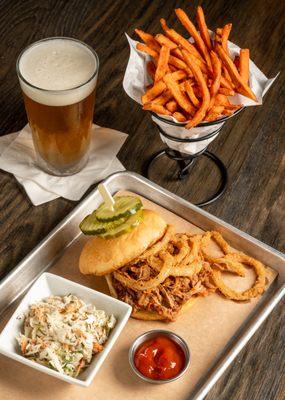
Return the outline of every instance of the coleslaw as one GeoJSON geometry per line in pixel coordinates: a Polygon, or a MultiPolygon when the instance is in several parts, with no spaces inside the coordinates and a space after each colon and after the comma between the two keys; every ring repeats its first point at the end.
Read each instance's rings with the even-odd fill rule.
{"type": "Polygon", "coordinates": [[[107,340],[111,331],[114,327],[116,323],[115,315],[108,315],[104,310],[97,310],[94,305],[88,304],[74,295],[70,294],[64,296],[51,296],[37,303],[31,305],[28,310],[23,316],[24,320],[23,332],[17,338],[22,354],[29,359],[70,376],[75,377],[85,368],[89,365],[92,359],[93,355],[103,350],[103,345],[107,340]]]}

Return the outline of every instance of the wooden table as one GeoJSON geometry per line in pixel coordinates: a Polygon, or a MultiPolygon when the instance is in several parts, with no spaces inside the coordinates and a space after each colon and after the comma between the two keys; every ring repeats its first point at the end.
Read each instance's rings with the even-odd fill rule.
{"type": "MultiPolygon", "coordinates": [[[[151,32],[159,31],[159,17],[165,17],[170,24],[178,27],[173,10],[174,6],[183,6],[193,16],[194,8],[199,2],[179,1],[138,0],[62,1],[2,0],[0,4],[0,49],[1,97],[0,118],[1,136],[18,130],[27,122],[15,70],[15,62],[19,53],[26,45],[44,37],[64,35],[78,38],[86,42],[96,49],[100,59],[100,68],[95,117],[96,123],[129,133],[129,138],[118,156],[127,169],[141,173],[144,163],[152,154],[163,146],[148,115],[123,92],[122,81],[128,58],[129,50],[124,32],[133,35],[134,27],[140,27],[151,32]]],[[[267,95],[263,106],[249,108],[238,117],[227,123],[222,132],[209,148],[223,160],[228,169],[230,180],[225,196],[205,209],[257,238],[282,251],[285,243],[284,216],[285,193],[284,154],[285,145],[284,124],[285,74],[281,74],[267,95]]],[[[209,394],[206,399],[257,400],[280,400],[285,398],[285,317],[280,304],[209,394]]],[[[232,41],[251,50],[251,57],[267,76],[272,77],[284,66],[284,43],[285,3],[278,0],[242,0],[203,1],[209,27],[216,27],[229,22],[233,23],[232,41]]],[[[23,191],[12,176],[0,171],[0,277],[4,277],[59,221],[75,207],[76,203],[63,199],[59,199],[38,207],[33,207],[23,191]]],[[[196,164],[188,181],[177,182],[174,167],[169,161],[166,165],[167,180],[153,173],[151,178],[184,198],[198,201],[214,190],[218,181],[218,174],[207,161],[201,160],[196,164]]],[[[164,170],[162,165],[156,169],[164,170]]]]}

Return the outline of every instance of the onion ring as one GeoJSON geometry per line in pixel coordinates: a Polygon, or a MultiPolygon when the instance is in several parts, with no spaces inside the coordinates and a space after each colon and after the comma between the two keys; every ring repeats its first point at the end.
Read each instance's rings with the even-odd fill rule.
{"type": "MultiPolygon", "coordinates": [[[[182,264],[181,267],[190,263],[189,258],[191,251],[188,245],[188,237],[183,234],[176,234],[168,241],[168,245],[165,251],[169,253],[173,258],[174,264],[178,265],[182,264]],[[179,250],[175,255],[173,247],[179,250]]],[[[153,254],[146,258],[148,263],[155,271],[160,271],[161,267],[162,261],[159,257],[159,254],[153,254]]]]}
{"type": "Polygon", "coordinates": [[[118,271],[113,271],[113,276],[121,283],[125,286],[138,291],[144,290],[148,290],[157,287],[161,283],[168,277],[170,272],[173,265],[173,258],[168,252],[164,252],[161,256],[164,260],[163,266],[159,273],[155,277],[150,279],[146,281],[138,281],[132,278],[126,276],[122,274],[118,271]]]}
{"type": "Polygon", "coordinates": [[[203,267],[203,263],[202,261],[192,262],[189,266],[183,267],[172,267],[169,275],[175,277],[181,277],[183,276],[190,277],[194,275],[199,273],[203,267]]]}
{"type": "Polygon", "coordinates": [[[129,266],[136,266],[137,263],[143,261],[148,264],[151,269],[156,272],[156,276],[149,279],[136,279],[132,278],[126,273],[119,270],[113,272],[113,277],[126,287],[136,291],[145,291],[156,288],[166,280],[169,276],[178,277],[191,277],[204,271],[204,263],[208,264],[209,275],[215,288],[219,290],[221,294],[230,299],[238,301],[244,301],[263,293],[265,289],[266,281],[266,270],[262,263],[242,253],[233,251],[229,245],[223,238],[219,232],[213,231],[209,231],[202,234],[191,235],[186,233],[180,233],[174,234],[174,228],[169,224],[162,238],[149,248],[140,256],[129,264],[129,266]],[[245,277],[245,267],[243,264],[253,267],[257,276],[256,280],[252,287],[240,293],[232,289],[225,284],[222,278],[222,272],[224,271],[233,273],[241,277],[245,277]],[[224,254],[220,257],[214,257],[206,253],[205,248],[212,238],[224,254]]]}
{"type": "Polygon", "coordinates": [[[146,259],[151,256],[156,254],[160,251],[165,247],[166,247],[169,242],[175,231],[174,227],[172,225],[168,225],[164,234],[162,238],[147,249],[138,257],[132,262],[134,263],[138,262],[137,261],[146,259]]]}
{"type": "Polygon", "coordinates": [[[245,269],[242,265],[242,264],[237,261],[233,260],[232,259],[233,254],[239,254],[237,253],[230,253],[232,254],[228,254],[223,257],[214,259],[213,266],[221,270],[222,271],[231,272],[236,274],[241,277],[245,277],[245,269]]]}
{"type": "Polygon", "coordinates": [[[153,255],[149,257],[148,256],[147,262],[150,267],[154,270],[158,272],[160,271],[163,266],[163,260],[157,255],[153,255]]]}
{"type": "Polygon", "coordinates": [[[202,240],[202,244],[201,246],[202,252],[204,259],[221,270],[224,271],[231,272],[235,273],[243,278],[245,275],[245,270],[243,266],[239,263],[233,260],[231,256],[234,254],[240,254],[232,251],[228,243],[224,239],[220,233],[216,231],[212,231],[210,232],[206,232],[202,240]],[[206,253],[203,248],[208,244],[211,237],[214,240],[224,254],[224,257],[214,257],[206,253]]]}
{"type": "Polygon", "coordinates": [[[191,252],[192,260],[190,261],[189,259],[189,263],[190,262],[199,257],[200,250],[201,246],[201,241],[203,237],[202,235],[196,235],[192,237],[191,236],[190,240],[192,244],[191,252]]]}
{"type": "Polygon", "coordinates": [[[176,238],[178,238],[178,241],[176,242],[176,246],[180,248],[181,251],[181,246],[184,246],[183,253],[181,253],[179,259],[177,259],[180,265],[180,269],[190,264],[195,261],[195,262],[201,258],[199,254],[200,252],[200,244],[202,237],[202,235],[195,235],[191,236],[187,234],[176,234],[176,238]],[[182,257],[182,254],[186,255],[184,256],[186,257],[182,257]]]}
{"type": "Polygon", "coordinates": [[[189,247],[187,246],[187,242],[184,240],[179,238],[175,241],[174,242],[175,247],[177,247],[179,251],[177,254],[171,256],[174,258],[174,263],[177,264],[181,263],[185,257],[189,254],[189,247]]]}
{"type": "MultiPolygon", "coordinates": [[[[199,256],[199,244],[201,240],[202,236],[201,235],[197,235],[190,238],[192,248],[189,247],[189,236],[185,234],[177,234],[171,242],[180,250],[177,254],[173,255],[174,260],[174,264],[170,271],[169,276],[186,276],[190,277],[195,274],[199,273],[203,266],[202,261],[199,256]]],[[[151,262],[151,267],[157,270],[156,265],[151,262]]]]}
{"type": "Polygon", "coordinates": [[[255,283],[252,287],[240,293],[232,289],[226,285],[222,279],[220,270],[213,269],[212,279],[220,292],[226,297],[232,300],[241,301],[245,301],[257,296],[263,293],[265,289],[266,283],[266,270],[263,264],[253,258],[246,255],[242,253],[232,253],[231,256],[237,261],[245,264],[251,267],[253,267],[257,276],[255,283]]]}
{"type": "Polygon", "coordinates": [[[202,240],[201,248],[204,258],[208,261],[213,263],[215,262],[215,258],[206,253],[204,249],[208,244],[211,238],[214,240],[221,250],[225,255],[230,254],[234,254],[229,245],[224,239],[220,233],[216,231],[210,231],[206,232],[202,240]]]}

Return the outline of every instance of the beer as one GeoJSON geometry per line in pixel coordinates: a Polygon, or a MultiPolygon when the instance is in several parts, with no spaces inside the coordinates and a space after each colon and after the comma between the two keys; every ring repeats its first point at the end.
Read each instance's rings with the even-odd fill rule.
{"type": "Polygon", "coordinates": [[[32,133],[35,150],[39,166],[49,173],[56,175],[68,175],[78,172],[87,163],[93,116],[95,96],[95,90],[98,71],[98,58],[95,52],[85,44],[76,40],[68,38],[50,38],[35,43],[22,52],[17,62],[17,70],[24,97],[25,106],[32,133]]]}

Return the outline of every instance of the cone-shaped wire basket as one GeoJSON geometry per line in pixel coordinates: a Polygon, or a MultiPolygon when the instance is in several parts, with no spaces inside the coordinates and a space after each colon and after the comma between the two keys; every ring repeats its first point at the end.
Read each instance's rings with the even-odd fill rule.
{"type": "Polygon", "coordinates": [[[201,156],[205,157],[216,165],[220,173],[220,182],[216,192],[204,200],[195,205],[202,207],[211,204],[222,196],[226,190],[228,178],[227,169],[221,159],[211,152],[207,150],[207,146],[218,136],[225,122],[240,113],[245,108],[240,108],[231,115],[223,117],[215,121],[207,122],[203,122],[189,132],[190,138],[175,132],[184,128],[187,123],[178,123],[167,119],[152,113],[152,118],[158,129],[162,140],[167,147],[151,156],[147,162],[145,168],[145,176],[149,178],[150,174],[150,170],[154,167],[155,162],[162,157],[167,157],[177,163],[178,171],[177,179],[181,181],[188,177],[191,171],[191,167],[198,161],[201,156]],[[201,135],[201,129],[206,133],[201,135]],[[198,132],[196,135],[195,130],[198,132]]]}

